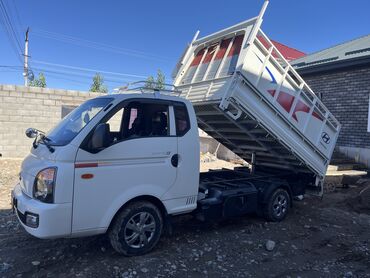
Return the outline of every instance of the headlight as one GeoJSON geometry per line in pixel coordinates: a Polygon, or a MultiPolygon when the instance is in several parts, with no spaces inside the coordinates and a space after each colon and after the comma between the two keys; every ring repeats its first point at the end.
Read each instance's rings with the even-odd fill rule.
{"type": "Polygon", "coordinates": [[[54,199],[54,190],[56,177],[57,169],[56,167],[51,167],[42,170],[38,173],[35,179],[34,186],[33,194],[34,198],[46,203],[53,203],[54,199]]]}

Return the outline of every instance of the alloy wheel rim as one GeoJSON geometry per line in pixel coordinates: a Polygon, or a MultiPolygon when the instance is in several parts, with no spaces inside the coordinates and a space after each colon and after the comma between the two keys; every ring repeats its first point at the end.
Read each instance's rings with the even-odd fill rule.
{"type": "Polygon", "coordinates": [[[142,248],[148,244],[153,239],[155,232],[156,227],[155,222],[153,215],[147,212],[139,212],[130,218],[125,227],[124,232],[124,237],[125,241],[129,247],[134,248],[142,248]]]}
{"type": "Polygon", "coordinates": [[[276,217],[280,217],[286,213],[287,209],[288,202],[286,196],[282,194],[279,194],[275,199],[273,203],[273,210],[276,217]]]}

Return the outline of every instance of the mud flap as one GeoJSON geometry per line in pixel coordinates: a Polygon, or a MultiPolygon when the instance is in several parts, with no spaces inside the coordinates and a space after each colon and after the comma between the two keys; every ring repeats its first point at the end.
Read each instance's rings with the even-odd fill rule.
{"type": "Polygon", "coordinates": [[[324,190],[324,180],[321,178],[316,176],[315,185],[309,186],[307,186],[306,191],[307,194],[315,196],[322,198],[323,198],[324,190]]]}
{"type": "Polygon", "coordinates": [[[168,236],[166,237],[171,237],[173,234],[173,223],[172,216],[166,214],[164,224],[164,235],[168,236]]]}

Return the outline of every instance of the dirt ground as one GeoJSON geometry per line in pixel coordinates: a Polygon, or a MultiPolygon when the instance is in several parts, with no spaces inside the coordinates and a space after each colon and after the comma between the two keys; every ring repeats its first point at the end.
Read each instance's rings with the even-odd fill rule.
{"type": "MultiPolygon", "coordinates": [[[[294,202],[294,206],[286,220],[280,223],[268,223],[256,216],[247,216],[215,224],[202,223],[190,217],[175,218],[174,235],[170,237],[163,237],[155,250],[146,256],[128,258],[121,256],[114,252],[105,236],[71,239],[41,240],[28,235],[19,224],[11,210],[9,202],[10,191],[17,179],[20,161],[14,160],[0,160],[0,277],[158,277],[370,277],[370,211],[360,207],[356,196],[363,186],[351,186],[347,189],[339,189],[326,195],[322,200],[315,197],[306,196],[304,200],[294,202]],[[269,239],[275,243],[275,248],[271,251],[266,251],[266,243],[269,239]]],[[[212,162],[215,167],[220,166],[212,162]]]]}

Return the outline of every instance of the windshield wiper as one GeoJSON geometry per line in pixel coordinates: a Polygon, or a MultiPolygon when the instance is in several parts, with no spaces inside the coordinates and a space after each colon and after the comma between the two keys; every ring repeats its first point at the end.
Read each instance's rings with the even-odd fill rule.
{"type": "Polygon", "coordinates": [[[48,138],[43,131],[38,130],[34,129],[37,133],[37,134],[33,143],[33,147],[36,149],[38,146],[37,142],[39,137],[40,139],[52,154],[55,150],[55,148],[53,148],[49,142],[52,140],[48,138]]]}
{"type": "Polygon", "coordinates": [[[36,134],[35,135],[34,139],[35,138],[33,142],[33,144],[32,144],[35,149],[38,147],[37,140],[38,142],[38,137],[42,134],[46,134],[42,131],[34,128],[29,128],[31,129],[27,129],[26,134],[27,136],[31,138],[32,134],[36,134]],[[30,130],[30,135],[27,134],[28,130],[30,130]]]}
{"type": "Polygon", "coordinates": [[[53,148],[49,142],[52,140],[50,139],[46,136],[44,135],[46,134],[40,134],[40,138],[41,140],[52,154],[55,150],[55,148],[53,148]]]}

